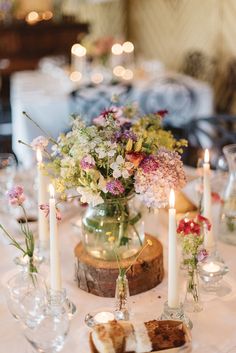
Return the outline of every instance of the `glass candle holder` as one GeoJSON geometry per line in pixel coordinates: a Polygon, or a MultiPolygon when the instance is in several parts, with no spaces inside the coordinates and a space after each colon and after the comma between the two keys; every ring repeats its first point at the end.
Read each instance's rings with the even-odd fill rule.
{"type": "Polygon", "coordinates": [[[222,262],[218,261],[213,258],[208,258],[207,260],[201,263],[199,263],[198,267],[199,275],[203,283],[203,288],[207,291],[216,291],[219,287],[224,275],[228,272],[228,267],[222,262]]]}

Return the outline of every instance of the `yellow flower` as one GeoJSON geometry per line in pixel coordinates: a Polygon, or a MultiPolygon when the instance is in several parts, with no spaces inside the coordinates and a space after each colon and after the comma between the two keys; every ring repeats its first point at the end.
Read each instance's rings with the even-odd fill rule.
{"type": "Polygon", "coordinates": [[[129,139],[126,145],[126,151],[129,152],[132,150],[133,145],[133,141],[130,139],[129,139]]]}
{"type": "Polygon", "coordinates": [[[143,139],[140,139],[136,142],[135,147],[135,152],[140,152],[140,151],[142,147],[143,139]]]}

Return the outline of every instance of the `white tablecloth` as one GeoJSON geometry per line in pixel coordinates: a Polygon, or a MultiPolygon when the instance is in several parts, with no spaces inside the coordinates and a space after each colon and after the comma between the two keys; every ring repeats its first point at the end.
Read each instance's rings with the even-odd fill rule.
{"type": "MultiPolygon", "coordinates": [[[[236,272],[235,247],[221,243],[218,244],[220,252],[230,269],[229,273],[225,277],[225,287],[231,290],[226,294],[219,292],[217,296],[213,294],[202,294],[202,298],[204,303],[204,311],[194,314],[189,314],[194,326],[192,331],[193,339],[193,351],[196,353],[236,353],[236,337],[235,333],[236,323],[236,272]]],[[[101,298],[85,292],[77,288],[77,284],[73,281],[74,273],[74,261],[73,250],[79,239],[79,236],[72,225],[71,218],[76,215],[76,211],[68,213],[60,225],[60,238],[63,278],[63,284],[67,291],[70,298],[77,305],[78,313],[71,323],[71,329],[63,351],[65,353],[89,353],[88,342],[88,334],[89,330],[84,323],[84,316],[90,311],[103,307],[111,307],[115,304],[113,298],[101,298]]],[[[133,319],[149,320],[158,318],[162,311],[164,302],[167,298],[167,273],[166,266],[167,260],[166,255],[167,233],[167,215],[166,211],[160,211],[159,214],[146,213],[145,230],[158,237],[164,245],[165,276],[163,282],[155,288],[145,293],[130,297],[130,305],[133,319]]],[[[0,331],[0,353],[24,353],[29,352],[27,347],[28,345],[22,336],[19,325],[10,315],[6,306],[4,295],[4,283],[6,276],[15,268],[12,261],[16,253],[15,249],[7,244],[6,239],[0,234],[0,274],[1,278],[0,293],[0,316],[1,320],[0,331]]],[[[14,229],[14,223],[10,216],[6,213],[0,215],[0,222],[4,224],[7,228],[14,229]]],[[[185,282],[182,276],[180,285],[182,300],[185,292],[185,282]]],[[[214,213],[217,219],[217,212],[214,213]]]]}

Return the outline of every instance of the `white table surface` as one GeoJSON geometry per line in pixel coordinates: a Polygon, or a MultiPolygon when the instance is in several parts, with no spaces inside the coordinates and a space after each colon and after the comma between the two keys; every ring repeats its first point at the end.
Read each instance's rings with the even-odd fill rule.
{"type": "MultiPolygon", "coordinates": [[[[204,303],[204,311],[194,314],[189,314],[194,326],[192,331],[193,341],[193,352],[198,353],[236,353],[236,259],[235,259],[236,247],[220,243],[219,242],[218,247],[222,256],[225,260],[231,271],[225,276],[225,284],[231,291],[222,297],[220,293],[217,295],[202,294],[202,299],[204,303]]],[[[79,289],[73,279],[74,271],[74,261],[73,250],[78,241],[79,237],[71,223],[71,217],[67,216],[60,224],[60,238],[63,279],[63,283],[72,301],[77,305],[78,313],[71,323],[71,329],[63,351],[65,353],[89,353],[88,342],[88,334],[89,330],[84,323],[84,316],[90,311],[103,307],[111,307],[115,304],[113,298],[101,298],[85,292],[79,289]]],[[[155,288],[145,293],[130,297],[130,305],[133,319],[144,320],[149,320],[158,318],[162,311],[163,304],[167,297],[166,245],[167,241],[167,215],[166,211],[160,211],[159,214],[147,214],[145,224],[146,231],[159,237],[164,246],[164,252],[165,274],[163,282],[155,288]]],[[[2,234],[0,237],[0,274],[1,278],[0,293],[0,317],[1,321],[0,330],[0,353],[29,353],[29,347],[21,333],[19,325],[11,316],[8,311],[5,301],[4,294],[4,280],[10,271],[14,270],[13,259],[16,254],[15,249],[7,244],[2,234]]],[[[6,226],[11,229],[14,223],[9,215],[1,213],[0,220],[6,226]]],[[[181,277],[180,285],[182,300],[184,294],[185,282],[183,277],[181,277]]]]}

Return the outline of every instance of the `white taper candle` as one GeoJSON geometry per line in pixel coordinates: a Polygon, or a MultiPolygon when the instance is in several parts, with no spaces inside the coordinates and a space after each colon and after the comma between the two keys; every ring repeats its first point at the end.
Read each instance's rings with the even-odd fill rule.
{"type": "Polygon", "coordinates": [[[58,228],[56,214],[56,206],[54,194],[54,188],[52,184],[49,185],[50,197],[49,201],[50,219],[50,285],[52,290],[56,291],[60,291],[61,289],[61,273],[60,252],[59,245],[58,228]]]}
{"type": "Polygon", "coordinates": [[[171,308],[175,308],[179,307],[179,289],[178,272],[179,266],[178,262],[177,247],[176,224],[176,217],[175,200],[175,196],[174,191],[175,190],[171,189],[169,200],[169,227],[168,250],[168,306],[171,308]]]}
{"type": "Polygon", "coordinates": [[[42,153],[40,149],[37,149],[36,153],[37,163],[38,188],[38,227],[39,244],[41,248],[46,249],[47,244],[49,239],[49,231],[48,220],[45,216],[42,210],[40,210],[39,206],[42,204],[46,204],[48,200],[47,186],[47,177],[43,174],[42,167],[42,153]]]}

